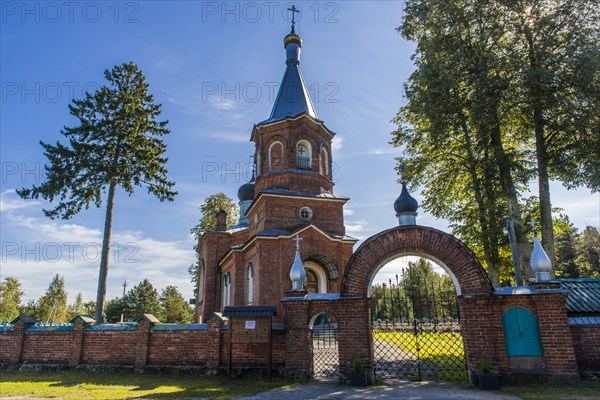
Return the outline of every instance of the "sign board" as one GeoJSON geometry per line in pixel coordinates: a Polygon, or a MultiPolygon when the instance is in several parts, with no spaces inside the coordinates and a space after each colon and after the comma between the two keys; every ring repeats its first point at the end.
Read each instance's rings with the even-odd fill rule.
{"type": "Polygon", "coordinates": [[[230,319],[231,339],[233,343],[269,343],[269,331],[271,327],[271,318],[269,317],[261,318],[263,317],[234,317],[230,319]]]}

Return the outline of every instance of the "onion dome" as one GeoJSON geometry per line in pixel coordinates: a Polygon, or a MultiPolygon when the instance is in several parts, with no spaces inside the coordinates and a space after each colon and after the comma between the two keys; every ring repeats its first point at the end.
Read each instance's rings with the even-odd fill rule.
{"type": "Polygon", "coordinates": [[[284,47],[287,47],[288,44],[293,43],[297,44],[300,48],[302,45],[302,40],[299,35],[296,34],[294,25],[292,25],[292,27],[291,32],[287,35],[285,36],[284,41],[284,47]]]}
{"type": "Polygon", "coordinates": [[[541,281],[546,281],[550,280],[550,273],[552,269],[552,262],[543,248],[537,236],[534,236],[534,240],[532,252],[530,260],[530,265],[532,269],[536,274],[539,283],[541,281]]]}
{"type": "Polygon", "coordinates": [[[254,176],[253,176],[251,181],[241,186],[238,191],[238,197],[240,202],[244,201],[253,200],[255,196],[255,185],[254,180],[255,182],[254,176]]]}
{"type": "Polygon", "coordinates": [[[402,183],[402,190],[400,195],[394,203],[394,208],[397,214],[412,213],[416,213],[418,207],[418,203],[408,192],[406,187],[406,183],[402,183]]]}
{"type": "Polygon", "coordinates": [[[297,291],[303,290],[303,284],[306,279],[306,272],[300,256],[300,250],[299,241],[302,240],[300,237],[296,236],[296,248],[294,261],[291,268],[290,273],[290,278],[292,282],[292,290],[297,291]]]}

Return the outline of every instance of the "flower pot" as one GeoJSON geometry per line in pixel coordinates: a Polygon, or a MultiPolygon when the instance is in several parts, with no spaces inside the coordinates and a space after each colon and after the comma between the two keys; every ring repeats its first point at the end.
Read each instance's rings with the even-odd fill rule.
{"type": "Polygon", "coordinates": [[[353,386],[367,386],[367,373],[365,372],[353,372],[351,373],[350,374],[350,384],[353,386]]]}
{"type": "Polygon", "coordinates": [[[501,375],[487,374],[478,374],[479,384],[480,389],[485,390],[500,390],[502,385],[501,379],[501,375]]]}

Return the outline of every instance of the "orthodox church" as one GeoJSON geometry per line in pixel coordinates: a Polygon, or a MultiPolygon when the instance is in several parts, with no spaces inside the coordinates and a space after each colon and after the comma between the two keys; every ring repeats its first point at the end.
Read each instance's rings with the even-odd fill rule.
{"type": "Polygon", "coordinates": [[[254,125],[250,139],[255,144],[254,161],[255,172],[251,181],[241,186],[238,191],[240,214],[238,225],[226,227],[226,215],[222,210],[217,215],[217,229],[203,234],[198,243],[199,284],[196,299],[196,321],[201,321],[213,312],[221,312],[225,306],[248,306],[279,305],[282,298],[304,296],[315,299],[339,296],[344,269],[353,252],[353,246],[358,240],[345,234],[343,207],[349,198],[335,194],[332,178],[332,140],[335,135],[318,117],[300,70],[300,56],[302,41],[292,24],[291,33],[285,36],[286,69],[269,118],[254,125]]]}

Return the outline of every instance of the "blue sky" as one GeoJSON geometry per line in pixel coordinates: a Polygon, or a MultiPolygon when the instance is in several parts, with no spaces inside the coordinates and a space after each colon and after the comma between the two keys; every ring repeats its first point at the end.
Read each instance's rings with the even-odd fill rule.
{"type": "MultiPolygon", "coordinates": [[[[253,149],[249,139],[253,124],[268,118],[284,66],[283,38],[289,31],[289,16],[282,12],[294,3],[302,12],[296,29],[303,39],[301,67],[320,119],[338,134],[334,148],[336,193],[351,197],[345,211],[348,234],[363,239],[397,224],[392,205],[400,190],[394,170],[394,158],[400,152],[387,144],[394,126],[389,122],[403,103],[402,86],[414,68],[410,59],[415,44],[404,41],[394,29],[401,23],[402,1],[246,2],[224,1],[78,1],[72,2],[2,1],[0,36],[1,229],[2,254],[1,277],[14,276],[22,280],[26,300],[40,297],[55,273],[65,276],[70,302],[81,291],[86,301],[95,299],[99,246],[104,219],[104,208],[87,210],[68,221],[51,221],[42,215],[43,201],[21,201],[13,189],[42,182],[44,157],[38,142],[62,140],[60,128],[75,124],[66,107],[72,99],[103,84],[103,70],[123,62],[135,62],[144,72],[157,102],[163,104],[163,118],[170,120],[171,135],[167,136],[169,178],[175,181],[179,193],[174,203],[161,203],[141,188],[129,198],[122,191],[117,194],[113,230],[113,251],[108,280],[108,298],[120,295],[124,278],[132,285],[147,277],[160,289],[173,283],[188,297],[192,295],[186,268],[194,261],[193,241],[188,231],[199,219],[198,207],[208,195],[222,191],[235,198],[238,187],[250,178],[248,165],[253,149]]],[[[586,190],[568,191],[553,183],[553,204],[564,209],[578,227],[600,224],[600,198],[586,190]]],[[[447,224],[421,212],[417,223],[447,230],[447,224]]]]}

